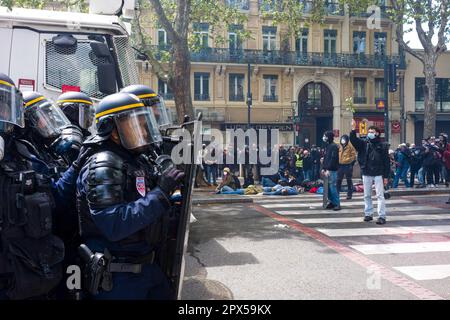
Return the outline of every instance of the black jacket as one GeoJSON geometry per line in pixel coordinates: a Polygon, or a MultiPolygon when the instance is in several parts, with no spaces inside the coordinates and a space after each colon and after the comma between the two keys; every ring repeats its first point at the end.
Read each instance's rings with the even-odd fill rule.
{"type": "Polygon", "coordinates": [[[329,144],[328,144],[326,148],[324,157],[323,168],[325,170],[333,171],[337,171],[339,166],[339,149],[338,145],[333,142],[329,144]]]}
{"type": "Polygon", "coordinates": [[[356,131],[352,130],[350,134],[350,140],[353,145],[358,153],[358,161],[362,171],[362,174],[368,176],[383,176],[383,178],[388,178],[390,171],[390,163],[388,151],[388,145],[382,142],[379,137],[372,140],[361,139],[356,136],[356,131]]]}

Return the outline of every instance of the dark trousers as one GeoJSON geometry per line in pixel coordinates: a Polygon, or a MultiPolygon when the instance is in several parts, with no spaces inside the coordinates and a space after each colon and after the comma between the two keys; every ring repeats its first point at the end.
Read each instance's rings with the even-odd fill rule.
{"type": "Polygon", "coordinates": [[[315,180],[319,179],[320,175],[320,164],[313,164],[313,181],[317,181],[315,180]]]}
{"type": "Polygon", "coordinates": [[[346,164],[342,165],[340,164],[338,169],[337,176],[337,190],[339,194],[341,191],[341,187],[344,176],[346,177],[347,185],[347,196],[350,197],[352,196],[353,190],[352,176],[353,172],[353,165],[351,164],[346,164]]]}
{"type": "Polygon", "coordinates": [[[426,174],[427,184],[436,184],[436,186],[439,182],[440,171],[440,167],[437,165],[433,165],[425,167],[426,171],[426,174]]]}
{"type": "Polygon", "coordinates": [[[411,188],[414,187],[415,177],[417,173],[418,175],[418,171],[420,170],[420,167],[415,166],[411,166],[410,169],[410,186],[411,188]]]}

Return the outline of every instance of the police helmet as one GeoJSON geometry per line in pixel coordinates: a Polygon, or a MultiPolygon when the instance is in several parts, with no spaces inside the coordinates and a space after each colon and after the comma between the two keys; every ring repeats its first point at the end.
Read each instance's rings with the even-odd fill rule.
{"type": "Polygon", "coordinates": [[[58,97],[57,101],[57,105],[63,112],[71,122],[71,123],[80,127],[87,130],[92,126],[95,115],[95,109],[92,101],[90,97],[85,94],[81,92],[66,92],[58,97]]]}
{"type": "Polygon", "coordinates": [[[145,85],[131,85],[122,89],[121,92],[131,93],[137,96],[144,104],[146,106],[152,107],[153,112],[155,116],[157,122],[159,126],[169,125],[173,123],[169,112],[165,105],[164,101],[161,96],[157,94],[149,87],[145,85]]]}
{"type": "Polygon", "coordinates": [[[24,121],[23,104],[23,100],[21,92],[17,89],[13,81],[6,75],[0,72],[0,132],[11,132],[15,124],[23,128],[25,125],[24,121]]]}
{"type": "Polygon", "coordinates": [[[28,126],[36,131],[41,137],[46,139],[59,137],[63,129],[72,124],[70,122],[62,111],[54,105],[54,102],[37,92],[28,91],[23,93],[25,120],[28,126]]]}
{"type": "Polygon", "coordinates": [[[158,129],[157,123],[150,107],[144,105],[137,96],[128,93],[120,92],[108,96],[102,99],[96,108],[96,114],[95,116],[97,123],[98,134],[102,136],[110,136],[113,129],[115,127],[120,138],[121,143],[123,147],[131,151],[139,152],[145,149],[155,143],[160,143],[162,139],[158,129]]]}

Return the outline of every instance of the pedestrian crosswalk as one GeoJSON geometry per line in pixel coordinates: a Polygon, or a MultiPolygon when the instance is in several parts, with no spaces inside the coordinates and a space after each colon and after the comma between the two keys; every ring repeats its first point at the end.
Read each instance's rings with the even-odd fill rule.
{"type": "Polygon", "coordinates": [[[381,226],[374,223],[377,217],[376,211],[377,201],[373,196],[374,214],[374,222],[363,222],[364,212],[364,200],[362,194],[354,194],[353,200],[345,200],[345,195],[341,194],[341,211],[325,210],[322,206],[323,201],[321,195],[306,194],[291,197],[275,196],[271,198],[254,198],[254,203],[279,215],[313,229],[347,246],[358,253],[379,259],[397,272],[418,281],[444,280],[450,280],[450,210],[443,206],[430,205],[426,202],[418,203],[419,199],[426,200],[427,196],[417,197],[396,197],[386,201],[387,224],[381,226]]]}

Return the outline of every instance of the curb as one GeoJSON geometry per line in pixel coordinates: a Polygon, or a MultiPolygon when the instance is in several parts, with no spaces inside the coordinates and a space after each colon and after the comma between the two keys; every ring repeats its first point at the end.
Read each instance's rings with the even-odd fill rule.
{"type": "Polygon", "coordinates": [[[227,198],[218,197],[200,198],[194,198],[192,201],[192,205],[196,205],[215,204],[225,204],[246,203],[253,203],[253,199],[250,197],[245,197],[239,196],[238,198],[235,194],[233,197],[227,198]]]}

